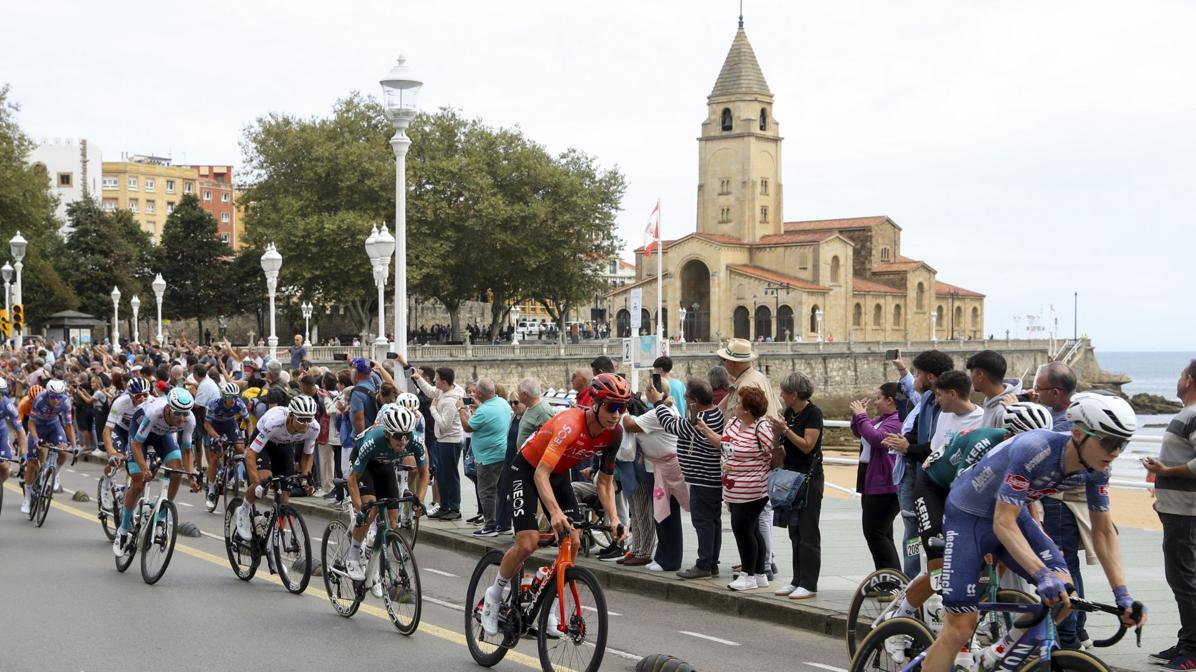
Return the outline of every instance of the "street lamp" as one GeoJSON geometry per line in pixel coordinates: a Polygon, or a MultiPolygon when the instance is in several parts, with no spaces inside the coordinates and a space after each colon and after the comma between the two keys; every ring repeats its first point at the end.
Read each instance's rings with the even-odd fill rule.
{"type": "MultiPolygon", "coordinates": [[[[18,230],[12,239],[10,239],[10,250],[15,262],[14,266],[16,273],[16,285],[12,304],[22,304],[23,300],[22,272],[23,266],[23,260],[26,251],[27,243],[18,230]]],[[[16,348],[21,348],[23,344],[23,328],[15,334],[16,342],[16,348]]]]}
{"type": "Polygon", "coordinates": [[[164,339],[162,329],[162,304],[166,287],[166,283],[161,274],[159,272],[151,284],[156,299],[157,307],[157,340],[160,345],[164,339]]]}
{"type": "Polygon", "coordinates": [[[423,84],[407,64],[404,56],[400,55],[396,64],[380,81],[383,91],[383,103],[386,115],[395,126],[396,132],[391,139],[391,145],[396,157],[396,200],[394,246],[394,253],[396,257],[395,278],[395,318],[394,327],[395,341],[391,351],[397,351],[405,358],[407,354],[406,207],[406,186],[405,171],[406,155],[411,143],[405,132],[416,114],[418,95],[423,84]]]}
{"type": "Polygon", "coordinates": [[[686,343],[686,317],[687,311],[683,304],[679,309],[680,325],[681,326],[680,333],[680,343],[686,343]]]}
{"type": "Polygon", "coordinates": [[[110,295],[112,299],[114,312],[113,318],[112,339],[112,344],[115,351],[120,349],[119,341],[118,314],[119,302],[121,295],[119,288],[115,286],[110,295]]]}
{"type": "Polygon", "coordinates": [[[791,287],[788,283],[773,284],[770,280],[766,285],[765,290],[765,294],[772,294],[775,298],[775,302],[774,319],[776,320],[775,331],[775,340],[778,341],[782,340],[781,325],[779,317],[779,302],[780,292],[783,291],[788,298],[791,287]]]}
{"type": "Polygon", "coordinates": [[[931,312],[932,332],[932,336],[931,340],[933,344],[937,344],[937,331],[938,311],[936,310],[931,312]]]}
{"type": "Polygon", "coordinates": [[[510,311],[511,319],[513,323],[513,328],[511,344],[514,346],[518,346],[519,324],[519,319],[521,314],[521,310],[518,305],[513,305],[510,311]]]}
{"type": "Polygon", "coordinates": [[[13,267],[7,260],[1,269],[0,267],[0,273],[2,273],[5,290],[5,310],[7,315],[11,316],[11,294],[10,285],[13,274],[13,267]]]}
{"type": "Polygon", "coordinates": [[[269,299],[270,329],[270,334],[268,338],[271,359],[276,359],[278,339],[276,333],[275,298],[277,287],[278,274],[282,264],[282,257],[277,250],[274,243],[269,243],[261,259],[261,266],[266,276],[269,299]]]}
{"type": "Polygon", "coordinates": [[[133,313],[133,342],[139,342],[139,323],[138,325],[140,301],[138,296],[134,295],[130,302],[133,313]]]}
{"type": "Polygon", "coordinates": [[[824,314],[823,309],[819,308],[815,310],[815,315],[817,330],[817,343],[821,344],[823,341],[823,320],[824,314]]]}
{"type": "MultiPolygon", "coordinates": [[[[387,346],[387,341],[385,335],[385,282],[388,274],[391,255],[394,251],[394,241],[384,224],[380,229],[376,227],[372,228],[371,234],[364,243],[373,268],[375,282],[378,290],[378,333],[374,343],[378,346],[387,346]]],[[[396,341],[399,336],[396,332],[396,341]]]]}
{"type": "Polygon", "coordinates": [[[310,319],[313,313],[314,307],[309,302],[301,303],[301,308],[302,314],[305,320],[305,342],[310,342],[310,319]]]}

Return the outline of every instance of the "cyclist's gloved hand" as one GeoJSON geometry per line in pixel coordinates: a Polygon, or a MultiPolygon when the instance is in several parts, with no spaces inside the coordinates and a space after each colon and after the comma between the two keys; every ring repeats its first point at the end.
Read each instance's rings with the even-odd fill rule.
{"type": "Polygon", "coordinates": [[[1128,610],[1132,609],[1134,601],[1133,597],[1129,593],[1128,588],[1124,585],[1113,588],[1113,593],[1115,602],[1118,607],[1123,610],[1128,610]]]}
{"type": "Polygon", "coordinates": [[[366,518],[365,513],[361,511],[357,511],[354,515],[355,526],[360,526],[364,524],[366,518]]]}
{"type": "Polygon", "coordinates": [[[1044,567],[1036,572],[1033,576],[1036,586],[1036,590],[1039,596],[1044,600],[1058,600],[1064,598],[1066,594],[1066,584],[1048,568],[1044,567]]]}

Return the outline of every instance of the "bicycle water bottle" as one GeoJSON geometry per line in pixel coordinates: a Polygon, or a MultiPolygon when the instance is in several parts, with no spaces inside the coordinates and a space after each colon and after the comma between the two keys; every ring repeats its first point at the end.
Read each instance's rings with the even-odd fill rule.
{"type": "Polygon", "coordinates": [[[969,646],[965,645],[960,650],[954,660],[953,667],[953,672],[972,672],[975,666],[975,662],[971,653],[969,646]]]}
{"type": "Polygon", "coordinates": [[[533,574],[524,572],[520,582],[520,590],[522,594],[534,589],[534,583],[533,574]]]}
{"type": "Polygon", "coordinates": [[[364,547],[371,548],[376,537],[377,525],[376,523],[371,525],[368,529],[365,537],[363,543],[364,547]]]}
{"type": "Polygon", "coordinates": [[[942,629],[944,622],[944,612],[941,595],[935,593],[925,601],[924,610],[926,622],[931,631],[937,635],[942,629]]]}
{"type": "Polygon", "coordinates": [[[535,574],[532,583],[533,591],[539,588],[549,576],[549,569],[546,567],[540,567],[535,574]]]}

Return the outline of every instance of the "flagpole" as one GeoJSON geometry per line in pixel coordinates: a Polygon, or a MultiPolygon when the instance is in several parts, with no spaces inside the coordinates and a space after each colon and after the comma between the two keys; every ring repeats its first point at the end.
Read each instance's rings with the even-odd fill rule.
{"type": "Polygon", "coordinates": [[[657,275],[657,331],[658,345],[657,349],[658,355],[665,351],[663,336],[664,331],[663,326],[664,315],[663,314],[663,273],[662,218],[660,212],[660,202],[658,198],[657,211],[658,209],[656,231],[656,250],[658,262],[657,275]]]}

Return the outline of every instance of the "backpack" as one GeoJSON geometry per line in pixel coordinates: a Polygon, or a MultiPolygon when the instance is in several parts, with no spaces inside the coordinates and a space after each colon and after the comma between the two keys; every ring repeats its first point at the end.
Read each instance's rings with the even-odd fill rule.
{"type": "Polygon", "coordinates": [[[364,400],[363,406],[364,422],[364,427],[371,427],[374,423],[379,409],[374,395],[370,389],[359,384],[351,388],[350,401],[351,404],[354,395],[360,393],[364,400]]]}

